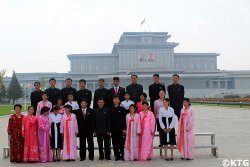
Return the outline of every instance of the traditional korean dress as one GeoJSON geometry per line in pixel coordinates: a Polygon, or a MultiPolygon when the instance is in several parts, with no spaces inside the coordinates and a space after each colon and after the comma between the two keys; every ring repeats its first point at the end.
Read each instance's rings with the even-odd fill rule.
{"type": "Polygon", "coordinates": [[[41,161],[40,160],[39,154],[38,137],[38,122],[37,117],[32,115],[33,116],[25,115],[22,122],[22,134],[24,138],[24,161],[35,162],[41,161]]]}
{"type": "Polygon", "coordinates": [[[42,101],[38,102],[37,106],[36,115],[37,117],[41,115],[40,112],[41,114],[41,109],[45,106],[46,106],[51,109],[50,110],[52,109],[52,103],[47,100],[46,102],[42,101]]]}
{"type": "Polygon", "coordinates": [[[129,113],[129,114],[126,115],[126,128],[127,126],[126,132],[126,136],[124,154],[124,159],[127,161],[139,160],[139,137],[141,132],[140,117],[136,112],[134,116],[129,113]]]}
{"type": "Polygon", "coordinates": [[[62,115],[58,113],[56,116],[53,112],[49,117],[50,117],[51,127],[51,149],[62,149],[62,137],[60,131],[60,126],[62,118],[62,115]]]}

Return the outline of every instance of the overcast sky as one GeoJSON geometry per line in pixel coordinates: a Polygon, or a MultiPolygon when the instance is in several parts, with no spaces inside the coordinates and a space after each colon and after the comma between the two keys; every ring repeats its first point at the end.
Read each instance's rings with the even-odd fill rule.
{"type": "Polygon", "coordinates": [[[172,37],[168,40],[171,42],[178,42],[180,45],[175,48],[175,52],[214,52],[222,54],[218,58],[218,68],[226,70],[250,70],[250,0],[85,0],[0,0],[0,69],[7,69],[7,76],[11,75],[13,69],[17,72],[69,72],[69,61],[66,55],[74,53],[110,53],[114,44],[123,32],[144,31],[161,31],[168,32],[172,37]],[[141,27],[140,23],[145,17],[145,23],[141,27]]]}

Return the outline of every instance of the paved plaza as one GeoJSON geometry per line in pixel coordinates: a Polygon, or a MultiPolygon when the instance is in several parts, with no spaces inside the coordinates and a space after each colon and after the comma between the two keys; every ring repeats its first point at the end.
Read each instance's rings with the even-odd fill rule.
{"type": "MultiPolygon", "coordinates": [[[[180,156],[176,149],[174,153],[175,159],[174,161],[166,161],[162,159],[159,155],[159,150],[154,150],[154,156],[153,160],[144,162],[124,162],[120,161],[116,162],[114,161],[114,157],[112,157],[112,161],[98,161],[98,151],[95,151],[95,159],[93,162],[88,160],[81,162],[78,160],[74,162],[61,162],[41,164],[42,163],[32,164],[13,164],[9,162],[9,158],[5,159],[1,158],[3,157],[2,153],[3,147],[7,145],[7,135],[6,130],[8,119],[8,117],[4,117],[0,118],[0,167],[12,167],[16,166],[21,167],[68,167],[68,166],[75,167],[114,167],[112,166],[127,167],[129,166],[138,167],[146,166],[151,167],[161,167],[159,166],[176,167],[222,167],[222,161],[226,159],[250,160],[250,109],[230,108],[217,107],[199,106],[192,106],[195,111],[196,127],[196,132],[214,132],[216,139],[216,145],[218,146],[219,150],[218,149],[219,156],[218,158],[212,157],[210,149],[196,149],[195,152],[196,155],[194,161],[184,161],[180,159],[180,156]]],[[[196,145],[202,145],[210,143],[210,137],[196,137],[196,145]]],[[[158,145],[158,140],[156,137],[154,145],[158,145]]]]}

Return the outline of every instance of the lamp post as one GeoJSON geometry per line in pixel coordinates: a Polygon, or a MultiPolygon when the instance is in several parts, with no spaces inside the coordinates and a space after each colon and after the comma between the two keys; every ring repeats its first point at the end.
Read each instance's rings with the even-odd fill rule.
{"type": "Polygon", "coordinates": [[[26,112],[26,110],[27,96],[27,89],[30,84],[24,85],[26,84],[21,84],[21,85],[24,89],[24,108],[26,112]]]}

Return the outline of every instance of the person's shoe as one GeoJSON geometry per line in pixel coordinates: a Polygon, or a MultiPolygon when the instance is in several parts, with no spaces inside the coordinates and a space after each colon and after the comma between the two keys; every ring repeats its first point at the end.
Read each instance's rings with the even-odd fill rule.
{"type": "Polygon", "coordinates": [[[66,162],[70,162],[70,159],[67,159],[66,162]]]}
{"type": "Polygon", "coordinates": [[[170,158],[165,158],[166,161],[170,161],[170,158]]]}
{"type": "Polygon", "coordinates": [[[172,156],[170,159],[170,161],[173,161],[174,160],[172,156]]]}
{"type": "Polygon", "coordinates": [[[94,161],[94,158],[89,158],[90,161],[94,161]]]}
{"type": "Polygon", "coordinates": [[[181,160],[185,160],[185,158],[183,157],[181,157],[181,160]]]}
{"type": "Polygon", "coordinates": [[[111,161],[111,158],[109,157],[104,159],[107,159],[105,160],[111,161]]]}
{"type": "Polygon", "coordinates": [[[115,158],[115,161],[119,161],[121,159],[119,158],[115,158]]]}
{"type": "Polygon", "coordinates": [[[150,161],[151,159],[152,158],[148,158],[147,161],[150,161]]]}
{"type": "Polygon", "coordinates": [[[57,162],[60,162],[62,160],[58,159],[57,158],[57,162]]]}
{"type": "Polygon", "coordinates": [[[82,158],[81,160],[80,158],[80,161],[84,161],[85,159],[86,158],[82,158]]]}
{"type": "Polygon", "coordinates": [[[99,160],[104,160],[104,158],[102,157],[100,157],[99,160]]]}

